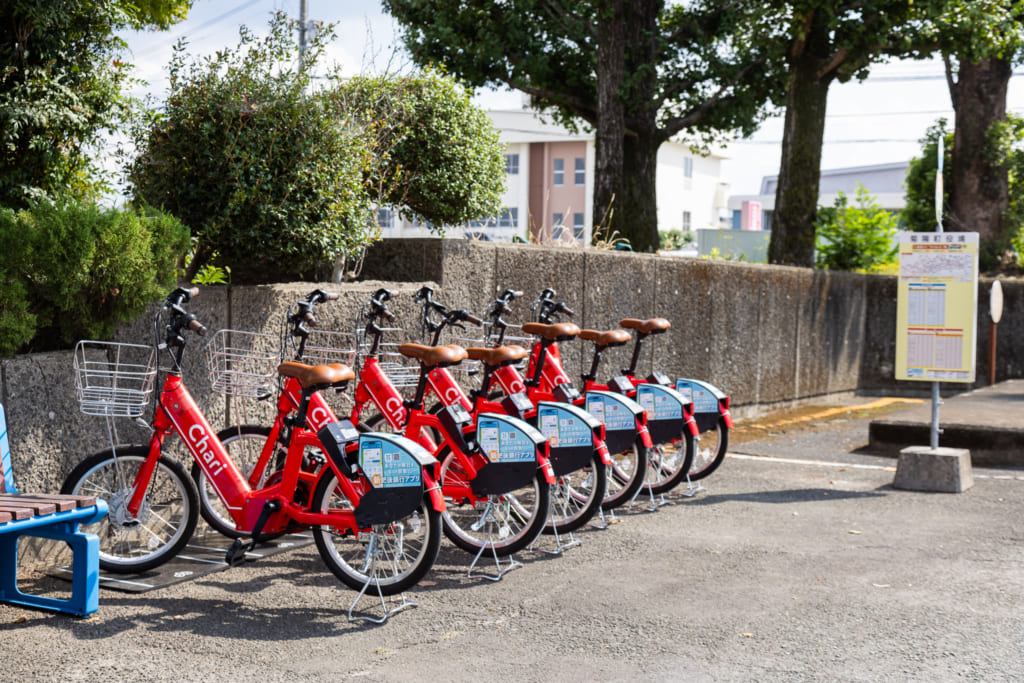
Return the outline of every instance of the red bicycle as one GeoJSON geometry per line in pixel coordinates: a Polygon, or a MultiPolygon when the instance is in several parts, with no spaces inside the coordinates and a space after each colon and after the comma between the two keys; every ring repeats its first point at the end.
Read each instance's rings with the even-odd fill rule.
{"type": "MultiPolygon", "coordinates": [[[[515,365],[526,357],[528,351],[518,346],[499,346],[495,348],[469,347],[466,356],[483,364],[482,385],[467,396],[449,372],[442,368],[429,372],[428,391],[440,401],[429,411],[435,414],[459,406],[474,416],[501,413],[526,421],[538,427],[548,441],[550,466],[554,476],[551,482],[551,506],[544,533],[557,534],[571,532],[589,522],[597,513],[607,488],[606,466],[612,461],[604,444],[604,425],[584,411],[564,402],[545,400],[539,394],[531,397],[524,391],[513,392],[501,401],[488,399],[492,379],[499,371],[506,376],[518,375],[515,365]]],[[[433,289],[423,286],[414,297],[421,305],[423,323],[435,346],[440,343],[442,333],[465,322],[479,322],[476,318],[463,309],[449,309],[433,299],[433,289]]]]}
{"type": "MultiPolygon", "coordinates": [[[[493,375],[503,392],[508,394],[525,389],[531,401],[551,400],[581,407],[603,424],[603,440],[610,455],[607,459],[607,489],[600,508],[608,512],[634,499],[645,480],[649,452],[652,444],[647,427],[645,411],[629,397],[609,391],[590,388],[581,395],[563,369],[558,342],[576,339],[582,331],[574,324],[555,322],[555,316],[561,313],[572,315],[572,311],[565,303],[549,301],[545,306],[534,305],[539,321],[525,323],[521,330],[536,337],[532,345],[525,379],[513,368],[498,368],[493,375]]],[[[502,316],[510,311],[509,303],[522,293],[508,288],[489,308],[493,344],[501,344],[509,325],[502,316]]]]}
{"type": "MultiPolygon", "coordinates": [[[[671,328],[670,322],[663,318],[642,319],[628,318],[619,322],[624,329],[604,331],[582,330],[579,337],[594,343],[594,353],[589,371],[582,375],[585,389],[603,389],[621,393],[635,399],[645,410],[654,447],[651,451],[647,483],[653,494],[667,493],[685,480],[689,484],[710,475],[724,460],[728,442],[728,431],[732,426],[728,396],[706,382],[692,379],[677,379],[674,385],[664,373],[655,370],[648,378],[637,378],[636,371],[644,340],[650,336],[664,333],[671,328]],[[604,350],[629,343],[631,336],[627,330],[631,330],[636,338],[629,367],[604,386],[596,382],[598,367],[604,350]]],[[[547,318],[562,305],[554,301],[554,290],[544,289],[535,303],[542,318],[547,318]]]]}
{"type": "MultiPolygon", "coordinates": [[[[447,504],[442,517],[445,533],[456,546],[478,556],[487,547],[497,556],[507,556],[531,544],[543,529],[549,508],[549,485],[557,480],[548,458],[547,440],[533,427],[500,411],[471,414],[467,397],[446,369],[466,359],[467,351],[458,345],[429,346],[410,343],[400,344],[397,352],[419,363],[414,395],[407,400],[402,397],[383,368],[379,359],[384,329],[381,324],[395,320],[387,305],[393,293],[383,288],[373,295],[362,313],[367,350],[362,362],[350,420],[358,424],[369,405],[377,409],[364,423],[369,430],[388,427],[420,444],[441,462],[440,483],[447,504]],[[429,390],[451,402],[435,413],[424,410],[424,401],[429,390]]],[[[474,323],[480,322],[464,311],[459,320],[474,323]]]]}
{"type": "MultiPolygon", "coordinates": [[[[415,443],[389,434],[360,434],[349,423],[334,423],[314,434],[307,420],[313,396],[322,389],[341,386],[355,377],[352,370],[342,365],[309,366],[292,362],[282,364],[277,371],[298,384],[301,393],[279,478],[260,488],[253,488],[241,474],[183,383],[181,373],[187,330],[202,335],[206,330],[184,307],[198,290],[178,288],[167,299],[155,318],[156,336],[172,359],[153,413],[153,434],[148,445],[118,446],[91,456],[74,468],[61,492],[106,498],[111,514],[89,530],[100,537],[100,566],[110,572],[131,573],[149,570],[169,560],[182,549],[195,529],[199,504],[195,485],[182,466],[162,451],[171,431],[180,437],[233,518],[235,530],[250,535],[253,542],[300,529],[312,529],[322,560],[342,582],[361,593],[372,585],[380,595],[398,594],[421,579],[435,561],[440,541],[440,514],[445,506],[433,474],[438,462],[415,443]],[[326,453],[326,466],[313,473],[302,469],[307,448],[326,453]],[[299,482],[304,482],[310,494],[306,501],[299,482]]],[[[80,369],[86,393],[104,393],[118,399],[119,369],[99,360],[80,369]]],[[[239,539],[232,551],[243,553],[248,543],[239,539]]]]}

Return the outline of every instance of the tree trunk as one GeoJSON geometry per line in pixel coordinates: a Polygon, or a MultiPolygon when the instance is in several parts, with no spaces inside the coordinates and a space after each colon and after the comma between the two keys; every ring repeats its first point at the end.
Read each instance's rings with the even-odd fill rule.
{"type": "Polygon", "coordinates": [[[623,165],[624,106],[620,95],[625,69],[624,0],[611,0],[601,11],[598,21],[597,85],[598,107],[595,147],[595,178],[593,198],[593,218],[594,234],[608,236],[618,227],[616,217],[617,204],[622,193],[623,165]]]}
{"type": "Polygon", "coordinates": [[[617,220],[616,226],[621,236],[628,239],[634,251],[655,252],[659,245],[656,188],[657,151],[664,139],[658,128],[659,86],[656,69],[650,67],[659,60],[659,34],[658,19],[664,8],[665,0],[631,0],[624,4],[624,36],[625,68],[624,83],[620,90],[620,99],[623,103],[625,120],[625,133],[623,143],[622,191],[616,212],[617,220]]]}
{"type": "Polygon", "coordinates": [[[787,97],[781,161],[774,211],[772,218],[768,259],[770,263],[810,267],[814,266],[815,229],[814,224],[817,208],[822,150],[828,89],[831,78],[820,78],[817,73],[819,60],[812,55],[803,55],[794,59],[791,65],[787,97]]]}
{"type": "Polygon", "coordinates": [[[993,165],[987,155],[987,133],[994,123],[1005,120],[1008,83],[1012,73],[1012,64],[1007,59],[985,58],[974,64],[964,59],[960,62],[957,83],[950,88],[955,110],[955,127],[950,173],[948,231],[979,232],[981,266],[984,270],[996,267],[1009,245],[1011,237],[1002,217],[1009,205],[1009,185],[1007,167],[993,165]]]}
{"type": "Polygon", "coordinates": [[[629,135],[624,138],[622,197],[618,204],[618,223],[621,236],[628,238],[634,251],[643,252],[655,252],[659,246],[656,187],[657,153],[661,140],[655,135],[629,135]]]}

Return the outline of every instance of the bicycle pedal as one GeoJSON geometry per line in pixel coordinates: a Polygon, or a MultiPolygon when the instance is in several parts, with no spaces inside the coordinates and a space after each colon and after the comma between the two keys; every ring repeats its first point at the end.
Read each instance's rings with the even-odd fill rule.
{"type": "Polygon", "coordinates": [[[251,538],[237,538],[232,544],[226,552],[225,557],[225,562],[232,567],[237,566],[245,561],[245,555],[255,547],[255,541],[251,538]]]}

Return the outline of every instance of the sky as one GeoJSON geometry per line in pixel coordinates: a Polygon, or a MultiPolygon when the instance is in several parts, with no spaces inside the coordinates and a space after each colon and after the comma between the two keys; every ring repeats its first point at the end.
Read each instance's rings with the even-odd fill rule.
{"type": "MultiPolygon", "coordinates": [[[[822,170],[906,161],[918,154],[925,131],[941,116],[952,122],[953,115],[941,61],[899,61],[875,66],[867,80],[861,83],[835,84],[830,88],[822,163],[822,170]]],[[[187,19],[166,32],[124,33],[138,77],[150,84],[136,93],[149,92],[162,100],[167,86],[166,66],[171,58],[173,45],[180,37],[188,40],[190,53],[198,57],[237,44],[239,25],[245,25],[255,32],[265,32],[269,16],[277,10],[298,18],[300,0],[196,0],[187,19]]],[[[379,0],[307,0],[309,19],[337,24],[338,39],[328,48],[327,62],[339,65],[344,75],[398,70],[411,64],[401,44],[399,27],[383,10],[379,0]]],[[[730,194],[758,194],[763,176],[777,175],[781,152],[782,122],[781,114],[768,120],[750,139],[731,143],[724,148],[723,179],[730,184],[730,194]]],[[[517,92],[479,90],[473,100],[484,109],[520,108],[521,97],[517,92]]],[[[1024,112],[1024,70],[1011,80],[1007,104],[1009,111],[1024,112]]]]}

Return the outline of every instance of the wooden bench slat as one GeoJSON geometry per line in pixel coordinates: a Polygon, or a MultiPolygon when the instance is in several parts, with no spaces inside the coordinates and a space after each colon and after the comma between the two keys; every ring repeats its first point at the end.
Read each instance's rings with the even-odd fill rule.
{"type": "Polygon", "coordinates": [[[12,520],[13,516],[11,513],[4,511],[0,510],[0,524],[6,523],[12,520]]]}
{"type": "Polygon", "coordinates": [[[78,496],[54,494],[36,494],[0,494],[0,502],[6,502],[16,504],[23,502],[42,502],[54,504],[58,511],[64,511],[76,509],[78,507],[86,507],[95,504],[95,498],[86,496],[78,496]]]}
{"type": "Polygon", "coordinates": [[[7,521],[16,520],[14,521],[32,518],[36,513],[32,508],[22,507],[16,507],[5,505],[0,505],[0,511],[11,516],[7,521]]]}
{"type": "Polygon", "coordinates": [[[5,497],[0,499],[0,506],[7,508],[32,510],[34,515],[39,516],[51,514],[57,511],[57,505],[52,502],[28,499],[21,499],[13,500],[5,497]]]}

